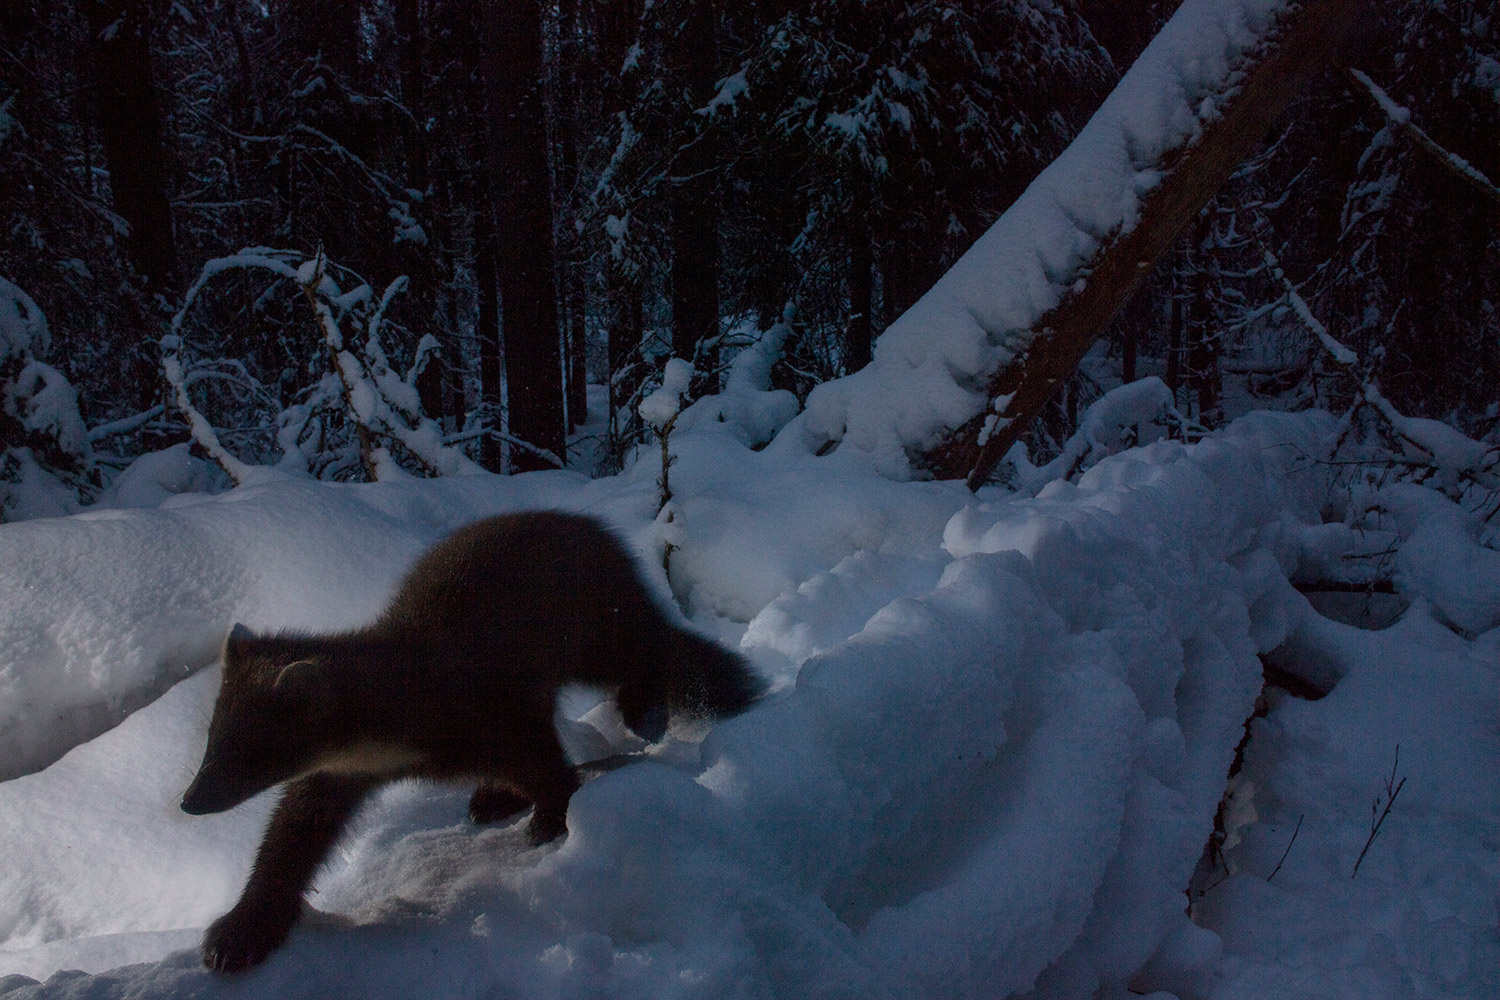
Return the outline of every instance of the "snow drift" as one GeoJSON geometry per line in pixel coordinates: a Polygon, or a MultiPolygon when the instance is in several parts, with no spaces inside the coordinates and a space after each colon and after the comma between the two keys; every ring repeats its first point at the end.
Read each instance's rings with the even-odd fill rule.
{"type": "MultiPolygon", "coordinates": [[[[1211,828],[1225,773],[1260,684],[1258,655],[1283,641],[1300,600],[1286,582],[1312,514],[1285,462],[1329,433],[1329,422],[1257,416],[1195,447],[1167,441],[1116,456],[1031,498],[973,498],[954,484],[897,484],[816,458],[774,467],[717,423],[681,441],[672,522],[654,522],[650,463],[616,480],[589,482],[563,474],[340,486],[278,481],[171,509],[10,526],[4,574],[8,684],[39,683],[20,651],[69,607],[92,627],[63,633],[76,689],[126,699],[152,680],[153,652],[183,631],[210,640],[237,617],[253,625],[344,626],[371,615],[427,537],[494,510],[536,505],[590,509],[613,520],[654,568],[667,532],[675,538],[672,581],[705,629],[732,636],[778,686],[765,703],[707,733],[682,731],[635,763],[592,780],[575,796],[561,847],[528,851],[517,828],[475,829],[463,818],[464,791],[400,784],[379,798],[318,885],[317,910],[267,966],[234,984],[235,991],[275,996],[452,994],[704,996],[991,996],[1020,991],[1071,997],[1128,981],[1167,942],[1193,939],[1180,896],[1211,828]],[[130,573],[69,575],[58,551],[84,566],[129,565],[130,573]],[[749,617],[742,629],[716,610],[749,617]],[[72,548],[43,545],[48,532],[72,548]]],[[[74,964],[100,968],[185,948],[237,892],[266,811],[264,799],[206,822],[176,812],[214,686],[211,672],[199,674],[47,769],[0,785],[0,853],[0,928],[9,967],[37,976],[74,964]]],[[[79,990],[208,996],[226,988],[186,952],[90,980],[62,976],[15,994],[67,996],[79,990]]],[[[565,730],[581,757],[634,749],[608,707],[579,700],[565,730]]]]}

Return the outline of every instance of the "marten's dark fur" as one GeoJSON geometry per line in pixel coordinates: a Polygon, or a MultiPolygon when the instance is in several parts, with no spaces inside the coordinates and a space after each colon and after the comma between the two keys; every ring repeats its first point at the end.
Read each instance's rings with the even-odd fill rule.
{"type": "Polygon", "coordinates": [[[381,784],[409,777],[479,782],[469,808],[474,822],[493,822],[535,805],[526,836],[537,845],[564,834],[568,800],[579,784],[552,725],[558,688],[569,681],[615,688],[622,717],[634,732],[654,741],[665,732],[668,708],[699,715],[724,715],[742,710],[760,693],[761,684],[740,656],[677,626],[656,606],[624,547],[596,520],[555,511],[493,517],[462,529],[428,552],[408,574],[387,610],[368,628],[331,636],[256,636],[237,624],[225,642],[223,683],[211,718],[206,755],[181,807],[192,815],[223,811],[280,782],[291,782],[271,820],[244,892],[235,907],[209,927],[201,949],[206,966],[229,972],[258,964],[283,942],[300,911],[302,893],[362,800],[381,784]]]}

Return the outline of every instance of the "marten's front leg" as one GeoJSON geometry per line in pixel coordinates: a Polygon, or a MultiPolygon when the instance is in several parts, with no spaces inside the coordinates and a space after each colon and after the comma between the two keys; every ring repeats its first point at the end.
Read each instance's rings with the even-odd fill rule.
{"type": "Polygon", "coordinates": [[[283,943],[301,911],[302,895],[350,818],[378,782],[365,777],[339,776],[321,772],[290,783],[271,819],[243,893],[234,908],[214,922],[206,932],[201,946],[204,965],[218,972],[237,972],[259,964],[283,943]]]}

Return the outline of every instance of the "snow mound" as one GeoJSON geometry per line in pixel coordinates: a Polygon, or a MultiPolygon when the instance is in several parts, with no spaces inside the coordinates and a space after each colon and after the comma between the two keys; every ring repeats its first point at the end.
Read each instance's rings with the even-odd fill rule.
{"type": "MultiPolygon", "coordinates": [[[[1211,827],[1225,773],[1261,681],[1257,654],[1281,643],[1303,606],[1286,581],[1312,516],[1275,443],[1327,433],[1326,420],[1255,419],[1198,446],[1164,442],[1101,460],[1075,484],[1058,483],[1033,498],[971,497],[957,484],[897,484],[825,458],[778,463],[721,432],[682,435],[672,521],[654,521],[650,462],[615,480],[589,482],[559,474],[340,487],[292,480],[239,489],[209,502],[15,526],[0,537],[55,534],[99,562],[127,552],[133,573],[90,577],[78,606],[131,605],[112,626],[143,649],[179,611],[146,597],[165,580],[196,580],[205,620],[334,627],[367,617],[419,544],[456,523],[506,507],[548,505],[605,512],[639,551],[660,553],[675,530],[671,575],[699,625],[728,638],[745,618],[743,647],[777,683],[767,700],[706,733],[684,728],[631,764],[592,779],[574,796],[562,845],[528,850],[518,827],[473,828],[464,817],[465,790],[397,784],[374,801],[319,881],[313,912],[265,967],[230,983],[209,975],[191,950],[162,957],[231,901],[260,832],[263,800],[205,822],[172,810],[198,749],[213,673],[199,674],[46,770],[0,786],[0,853],[13,860],[0,893],[0,970],[38,976],[59,968],[154,960],[90,977],[62,973],[13,995],[489,996],[883,997],[1074,996],[1123,987],[1151,959],[1178,976],[1208,976],[1218,944],[1186,922],[1181,895],[1211,827]]],[[[602,706],[563,728],[593,752],[629,750],[602,706]]]]}

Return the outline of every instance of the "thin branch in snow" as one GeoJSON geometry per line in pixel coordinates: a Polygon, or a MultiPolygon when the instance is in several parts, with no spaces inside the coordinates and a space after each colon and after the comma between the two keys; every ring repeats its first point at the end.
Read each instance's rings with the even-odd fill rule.
{"type": "Polygon", "coordinates": [[[1266,881],[1269,883],[1279,871],[1289,854],[1298,836],[1305,815],[1300,814],[1293,834],[1282,856],[1276,865],[1267,877],[1266,881]]]}
{"type": "Polygon", "coordinates": [[[1383,792],[1384,798],[1384,809],[1380,809],[1383,796],[1379,795],[1372,801],[1372,820],[1370,834],[1356,861],[1351,878],[1355,877],[1363,860],[1374,841],[1391,809],[1397,796],[1407,780],[1405,776],[1401,777],[1400,782],[1396,782],[1396,772],[1399,762],[1399,744],[1397,744],[1391,774],[1386,780],[1383,792]]]}

